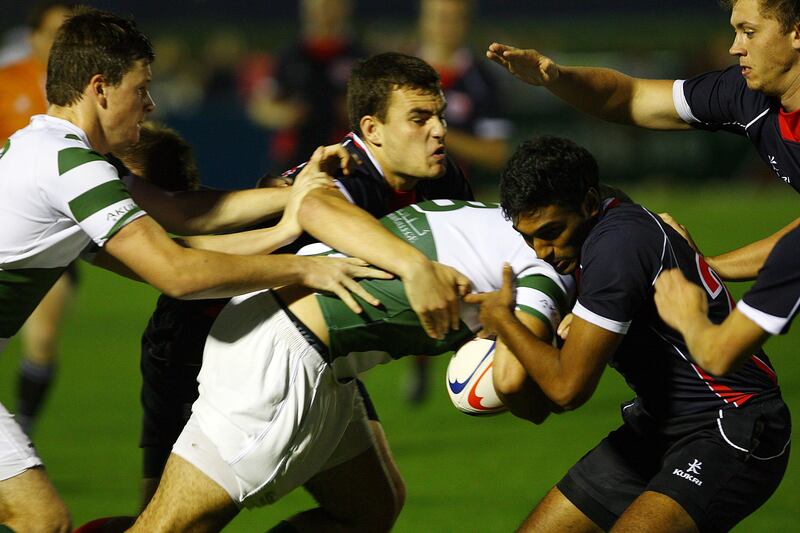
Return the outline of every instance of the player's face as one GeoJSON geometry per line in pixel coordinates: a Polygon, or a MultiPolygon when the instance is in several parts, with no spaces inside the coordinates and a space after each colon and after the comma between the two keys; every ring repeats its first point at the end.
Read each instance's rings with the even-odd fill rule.
{"type": "Polygon", "coordinates": [[[400,88],[391,92],[385,123],[377,120],[378,139],[380,143],[380,161],[386,176],[394,176],[411,181],[407,185],[409,190],[414,184],[414,180],[439,178],[445,173],[446,161],[444,142],[447,129],[444,117],[445,101],[442,93],[423,92],[413,89],[400,88]]]}
{"type": "Polygon", "coordinates": [[[139,141],[141,125],[147,114],[153,110],[155,105],[149,93],[149,85],[151,78],[151,72],[149,64],[143,61],[137,61],[132,69],[124,75],[120,84],[116,86],[105,86],[105,93],[107,104],[103,118],[103,130],[107,146],[110,151],[119,150],[139,141]]]}
{"type": "Polygon", "coordinates": [[[797,83],[800,76],[800,56],[798,48],[800,41],[795,31],[785,32],[777,19],[764,16],[760,11],[760,0],[739,0],[733,8],[730,22],[735,32],[735,38],[729,52],[738,58],[742,73],[750,89],[760,91],[768,95],[781,97],[797,83]]]}
{"type": "Polygon", "coordinates": [[[528,245],[533,248],[539,258],[550,264],[561,274],[571,274],[579,264],[581,248],[590,227],[590,222],[595,213],[578,212],[562,206],[550,205],[518,216],[514,223],[514,227],[523,237],[528,245]]]}

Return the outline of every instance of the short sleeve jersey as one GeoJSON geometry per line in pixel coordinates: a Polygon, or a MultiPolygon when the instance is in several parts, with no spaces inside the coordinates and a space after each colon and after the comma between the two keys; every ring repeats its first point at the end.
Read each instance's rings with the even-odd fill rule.
{"type": "MultiPolygon", "coordinates": [[[[574,288],[574,278],[560,275],[552,267],[539,258],[504,217],[498,205],[469,201],[436,200],[412,205],[394,212],[381,219],[382,224],[394,234],[424,253],[430,259],[454,267],[470,279],[476,292],[497,291],[502,285],[502,269],[505,262],[510,263],[517,279],[516,302],[517,308],[540,319],[554,331],[561,319],[568,311],[574,288]]],[[[383,304],[379,309],[364,303],[364,312],[357,316],[338,298],[319,294],[318,299],[330,333],[330,350],[335,368],[340,369],[348,365],[338,359],[356,355],[351,359],[374,364],[407,355],[436,355],[455,349],[473,336],[480,328],[478,305],[461,304],[461,329],[450,333],[442,340],[432,339],[425,334],[406,297],[402,281],[394,280],[360,280],[367,291],[378,297],[383,304]]],[[[330,249],[321,245],[311,245],[302,253],[312,253],[330,249]]],[[[367,370],[362,364],[356,371],[367,370]]]]}
{"type": "Polygon", "coordinates": [[[748,138],[754,145],[759,155],[772,169],[779,178],[800,192],[800,144],[783,138],[779,121],[780,103],[777,99],[749,89],[737,65],[724,70],[706,73],[687,80],[676,80],[673,86],[673,99],[676,110],[684,121],[696,128],[714,131],[722,129],[748,138]]]}
{"type": "Polygon", "coordinates": [[[35,115],[29,125],[11,136],[0,153],[0,235],[0,339],[15,334],[64,269],[91,243],[102,247],[108,239],[128,223],[145,214],[132,200],[114,168],[103,156],[92,149],[84,132],[70,122],[45,115],[35,115]]]}
{"type": "Polygon", "coordinates": [[[800,306],[800,228],[796,228],[781,238],[770,253],[753,286],[737,305],[737,309],[767,332],[774,335],[786,333],[800,306]]]}
{"type": "Polygon", "coordinates": [[[721,280],[684,239],[655,215],[639,205],[624,203],[606,210],[585,241],[582,250],[577,303],[572,311],[575,315],[599,327],[625,336],[610,365],[621,373],[640,399],[644,408],[658,420],[667,420],[673,417],[701,413],[715,413],[719,410],[740,406],[754,397],[777,390],[777,379],[769,361],[762,351],[755,352],[742,369],[723,377],[712,377],[696,365],[681,335],[667,326],[658,316],[653,299],[653,286],[658,275],[664,269],[679,268],[688,279],[704,288],[709,306],[709,320],[719,324],[731,311],[733,302],[721,280]]]}

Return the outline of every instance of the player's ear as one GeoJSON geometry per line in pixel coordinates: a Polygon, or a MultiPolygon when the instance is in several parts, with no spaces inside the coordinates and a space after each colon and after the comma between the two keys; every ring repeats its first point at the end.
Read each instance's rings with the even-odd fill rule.
{"type": "Polygon", "coordinates": [[[601,203],[600,196],[598,189],[592,186],[587,192],[582,205],[582,213],[587,218],[595,217],[600,211],[600,207],[601,203]]]}
{"type": "Polygon", "coordinates": [[[381,122],[378,118],[371,115],[365,115],[360,120],[359,125],[365,140],[376,146],[382,146],[382,133],[381,122]]]}
{"type": "Polygon", "coordinates": [[[790,31],[792,42],[792,46],[794,50],[800,52],[800,22],[793,24],[791,32],[790,31]]]}
{"type": "Polygon", "coordinates": [[[104,109],[107,105],[107,95],[106,93],[108,85],[104,76],[100,74],[95,74],[90,80],[86,91],[88,95],[100,104],[104,109]]]}

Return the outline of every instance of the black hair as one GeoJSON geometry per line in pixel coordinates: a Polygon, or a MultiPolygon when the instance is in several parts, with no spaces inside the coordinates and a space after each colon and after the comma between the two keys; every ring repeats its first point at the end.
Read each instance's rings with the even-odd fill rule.
{"type": "Polygon", "coordinates": [[[501,205],[505,215],[509,220],[514,220],[521,214],[531,212],[550,205],[556,205],[579,211],[589,190],[593,188],[599,190],[597,162],[588,150],[567,139],[553,136],[543,136],[522,143],[510,158],[500,177],[500,193],[501,205]]]}

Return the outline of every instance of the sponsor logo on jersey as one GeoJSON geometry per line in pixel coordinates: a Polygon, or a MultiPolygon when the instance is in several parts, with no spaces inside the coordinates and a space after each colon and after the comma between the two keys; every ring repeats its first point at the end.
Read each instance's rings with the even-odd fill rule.
{"type": "Polygon", "coordinates": [[[107,212],[106,216],[106,220],[116,220],[127,213],[136,209],[137,207],[134,203],[129,203],[125,205],[117,208],[112,211],[107,212]]]}
{"type": "Polygon", "coordinates": [[[777,159],[772,155],[768,155],[768,160],[770,164],[777,176],[788,184],[791,184],[791,178],[787,176],[783,176],[781,171],[778,165],[777,159]]]}
{"type": "Polygon", "coordinates": [[[694,459],[692,463],[688,463],[686,471],[678,468],[674,469],[673,474],[677,476],[685,479],[693,483],[698,486],[702,486],[703,482],[692,474],[699,476],[702,465],[702,462],[696,459],[694,459]]]}

